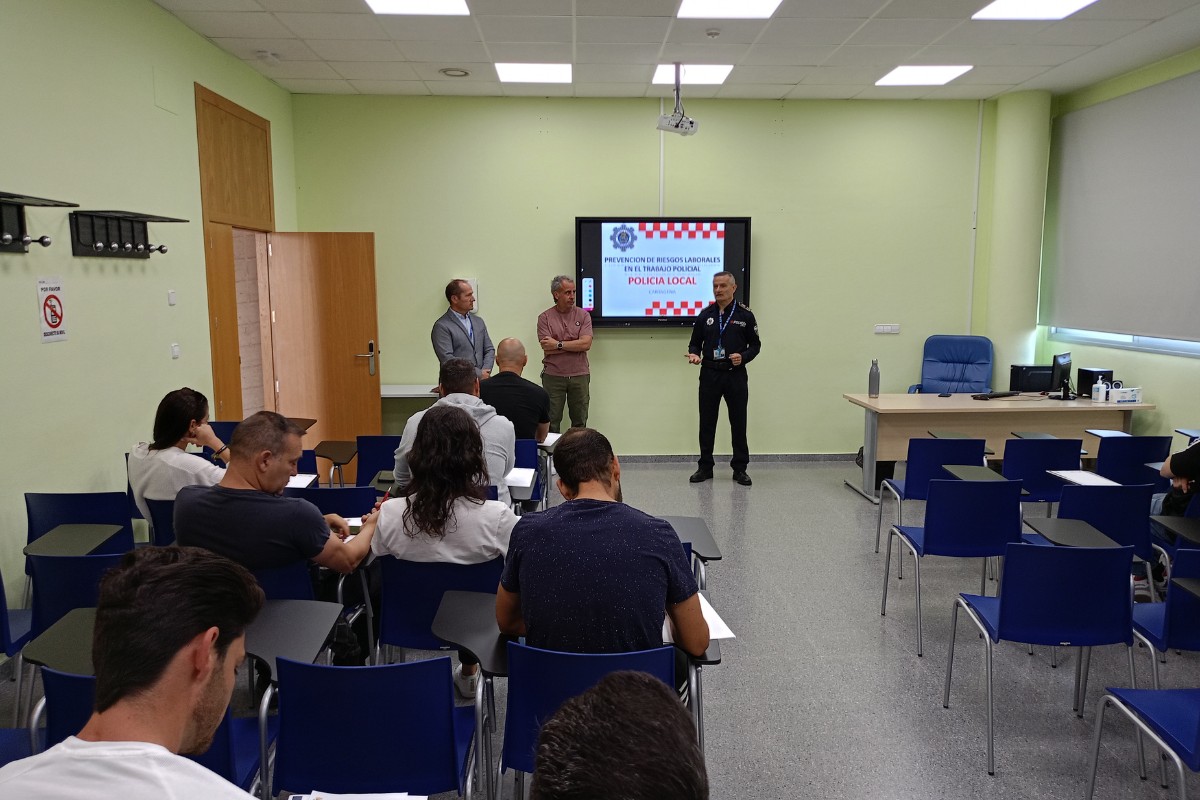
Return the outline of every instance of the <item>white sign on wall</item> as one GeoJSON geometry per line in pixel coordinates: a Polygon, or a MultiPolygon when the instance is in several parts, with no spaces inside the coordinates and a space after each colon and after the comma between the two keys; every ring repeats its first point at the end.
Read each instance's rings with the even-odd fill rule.
{"type": "Polygon", "coordinates": [[[67,329],[65,317],[65,292],[63,281],[59,278],[38,278],[38,311],[41,321],[41,343],[53,343],[67,340],[67,329]]]}

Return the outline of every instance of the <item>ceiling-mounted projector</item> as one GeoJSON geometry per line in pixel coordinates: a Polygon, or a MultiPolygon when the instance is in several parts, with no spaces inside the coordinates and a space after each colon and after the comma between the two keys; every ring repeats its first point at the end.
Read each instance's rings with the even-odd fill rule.
{"type": "Polygon", "coordinates": [[[658,118],[657,129],[661,131],[676,133],[685,136],[694,135],[698,129],[698,122],[685,114],[680,92],[681,74],[681,63],[675,62],[675,85],[674,89],[675,105],[673,112],[669,114],[663,114],[658,118]]]}
{"type": "Polygon", "coordinates": [[[677,111],[673,113],[661,115],[658,120],[657,129],[661,131],[676,133],[685,136],[692,135],[696,133],[698,129],[698,122],[682,113],[682,111],[677,111]]]}

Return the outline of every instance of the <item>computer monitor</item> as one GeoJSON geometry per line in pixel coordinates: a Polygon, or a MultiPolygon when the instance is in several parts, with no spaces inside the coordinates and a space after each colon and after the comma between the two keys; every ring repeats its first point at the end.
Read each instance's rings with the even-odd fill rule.
{"type": "Polygon", "coordinates": [[[1050,391],[1053,393],[1062,390],[1062,399],[1068,399],[1070,395],[1070,375],[1072,363],[1071,354],[1067,353],[1053,355],[1050,391]]]}

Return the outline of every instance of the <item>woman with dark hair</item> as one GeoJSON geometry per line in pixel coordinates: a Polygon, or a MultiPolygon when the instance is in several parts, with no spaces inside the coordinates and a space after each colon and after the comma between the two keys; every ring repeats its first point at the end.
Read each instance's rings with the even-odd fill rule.
{"type": "Polygon", "coordinates": [[[185,452],[188,444],[208,447],[226,462],[229,458],[228,448],[215,434],[208,423],[208,399],[198,391],[185,387],[168,393],[159,404],[154,421],[152,442],[136,444],[128,457],[128,474],[136,505],[152,528],[151,517],[146,500],[174,500],[179,490],[188,485],[213,485],[219,482],[226,471],[207,459],[185,452]]]}
{"type": "MultiPolygon", "coordinates": [[[[404,496],[384,502],[379,509],[372,549],[376,555],[391,555],[407,561],[473,564],[489,561],[506,554],[511,531],[518,518],[504,502],[486,500],[487,471],[480,431],[469,414],[456,406],[434,406],[421,418],[407,461],[412,475],[404,496]]],[[[478,665],[468,658],[454,673],[455,686],[462,696],[473,698],[478,677],[478,665]]]]}

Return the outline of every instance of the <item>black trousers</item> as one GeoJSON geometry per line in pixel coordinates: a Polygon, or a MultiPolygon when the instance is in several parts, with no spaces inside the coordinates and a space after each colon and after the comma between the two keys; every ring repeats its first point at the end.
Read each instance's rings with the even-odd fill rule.
{"type": "Polygon", "coordinates": [[[699,434],[700,456],[698,462],[699,468],[711,470],[714,466],[713,451],[721,399],[725,400],[731,431],[733,455],[729,465],[736,471],[745,470],[749,461],[749,452],[746,432],[748,396],[748,377],[745,368],[722,370],[701,366],[699,381],[699,434]]]}

